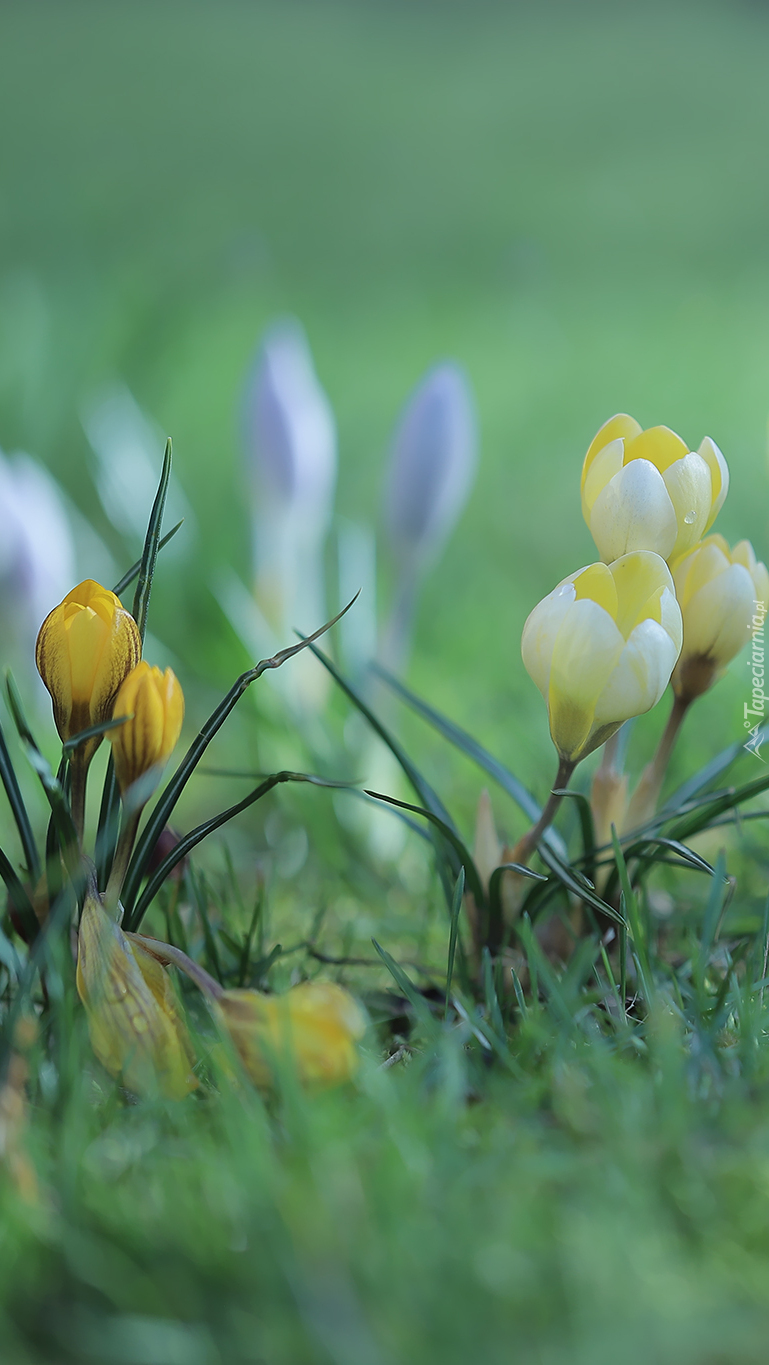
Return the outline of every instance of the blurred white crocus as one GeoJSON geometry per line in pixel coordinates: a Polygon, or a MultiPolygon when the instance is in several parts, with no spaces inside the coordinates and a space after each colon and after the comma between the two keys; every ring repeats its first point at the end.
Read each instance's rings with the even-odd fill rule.
{"type": "Polygon", "coordinates": [[[323,549],[332,514],[337,467],[336,427],[330,403],[318,380],[304,331],[296,321],[284,320],[274,325],[264,338],[246,396],[246,447],[252,474],[253,500],[253,543],[255,590],[259,607],[272,626],[283,635],[295,628],[312,631],[325,619],[323,549]]]}
{"type": "Polygon", "coordinates": [[[386,495],[386,530],[397,574],[393,611],[379,650],[385,663],[396,669],[402,667],[407,653],[416,596],[422,576],[438,558],[465,505],[474,478],[477,456],[477,423],[469,382],[462,368],[453,363],[443,363],[432,368],[415,389],[402,413],[393,444],[386,495]]]}
{"type": "Polygon", "coordinates": [[[63,498],[54,480],[42,466],[25,453],[7,457],[0,453],[0,618],[3,623],[3,645],[6,656],[17,652],[21,663],[28,657],[31,664],[34,641],[41,622],[71,586],[76,574],[73,538],[63,498]]]}

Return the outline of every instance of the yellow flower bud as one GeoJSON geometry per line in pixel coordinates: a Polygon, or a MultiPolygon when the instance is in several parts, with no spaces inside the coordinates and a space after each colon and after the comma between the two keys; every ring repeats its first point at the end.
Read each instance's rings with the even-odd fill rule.
{"type": "Polygon", "coordinates": [[[589,447],[582,470],[582,512],[604,562],[608,563],[636,549],[653,551],[665,559],[690,551],[710,527],[725,499],[729,484],[728,466],[716,444],[706,436],[697,452],[691,452],[680,437],[664,425],[644,430],[630,415],[619,414],[604,424],[589,447]]]}
{"type": "Polygon", "coordinates": [[[303,1082],[333,1085],[349,1080],[356,1072],[359,1059],[355,1044],[365,1031],[366,1021],[362,1011],[352,996],[337,983],[302,983],[280,996],[269,996],[256,991],[235,989],[222,992],[213,1006],[214,1012],[230,1036],[246,1071],[258,1086],[269,1089],[273,1083],[275,1069],[287,1055],[292,1058],[299,1077],[303,1082]]]}
{"type": "Polygon", "coordinates": [[[89,895],[84,904],[78,935],[77,990],[86,1011],[91,1042],[95,1055],[109,1073],[122,1079],[126,1087],[140,1094],[159,1092],[173,1099],[182,1098],[199,1084],[191,1072],[195,1056],[185,1024],[180,1016],[170,978],[162,965],[135,940],[130,941],[95,896],[89,895]]]}
{"type": "MultiPolygon", "coordinates": [[[[110,720],[116,695],[124,679],[141,657],[141,640],[137,624],[113,593],[92,580],[85,580],[68,594],[60,605],[47,616],[39,632],[36,647],[36,664],[41,677],[52,698],[55,723],[60,736],[64,742],[85,729],[110,720]]],[[[87,741],[82,747],[83,762],[88,762],[101,741],[97,738],[87,741]]]]}
{"type": "Polygon", "coordinates": [[[756,604],[762,603],[769,607],[769,574],[764,564],[757,561],[751,544],[744,539],[731,550],[723,537],[715,533],[686,555],[675,560],[671,566],[682,615],[684,632],[682,652],[672,678],[673,689],[682,700],[690,701],[704,692],[717,680],[727,665],[748,643],[756,614],[763,616],[756,604]]]}
{"type": "Polygon", "coordinates": [[[114,719],[124,714],[133,718],[109,732],[117,780],[122,793],[152,768],[160,769],[167,761],[179,738],[184,714],[184,700],[181,686],[170,668],[164,672],[142,660],[122,683],[115,701],[113,712],[114,719]]]}
{"type": "Polygon", "coordinates": [[[662,558],[651,552],[636,552],[624,556],[609,565],[595,563],[563,580],[531,613],[523,630],[522,653],[525,667],[547,701],[552,738],[563,760],[576,762],[608,739],[626,719],[650,710],[663,694],[681,648],[682,624],[671,575],[662,558]]]}

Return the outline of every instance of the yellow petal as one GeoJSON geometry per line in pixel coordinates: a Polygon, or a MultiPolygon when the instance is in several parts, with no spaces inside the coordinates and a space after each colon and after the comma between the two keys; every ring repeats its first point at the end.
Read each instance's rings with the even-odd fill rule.
{"type": "Polygon", "coordinates": [[[253,990],[226,990],[215,1002],[214,1011],[230,1035],[246,1070],[257,1085],[267,1089],[273,1084],[276,1068],[290,1056],[301,1080],[306,1083],[336,1084],[350,1079],[358,1067],[357,1041],[366,1029],[365,1017],[353,997],[341,987],[333,983],[305,983],[280,996],[267,996],[253,990]]]}
{"type": "Polygon", "coordinates": [[[117,780],[122,794],[153,768],[160,769],[167,761],[179,737],[184,715],[183,691],[170,668],[164,672],[142,660],[127,677],[120,688],[114,704],[114,719],[126,714],[130,719],[109,733],[117,780]]]}
{"type": "Polygon", "coordinates": [[[163,967],[143,951],[137,961],[138,944],[132,944],[96,898],[88,896],[84,905],[78,937],[77,989],[86,1010],[91,1041],[96,1056],[110,1074],[122,1078],[127,1087],[140,1094],[159,1091],[170,1098],[182,1098],[198,1085],[191,1071],[194,1055],[187,1031],[179,1015],[172,987],[163,967]]]}
{"type": "Polygon", "coordinates": [[[628,441],[638,436],[642,431],[640,424],[633,418],[626,414],[618,414],[611,418],[601,427],[591,443],[586,454],[583,466],[582,483],[583,489],[590,469],[596,457],[609,443],[619,439],[628,441]]]}
{"type": "Polygon", "coordinates": [[[640,459],[647,460],[651,463],[662,473],[676,461],[684,457],[689,453],[689,449],[680,437],[667,426],[657,426],[643,431],[625,442],[625,463],[640,459]]]}

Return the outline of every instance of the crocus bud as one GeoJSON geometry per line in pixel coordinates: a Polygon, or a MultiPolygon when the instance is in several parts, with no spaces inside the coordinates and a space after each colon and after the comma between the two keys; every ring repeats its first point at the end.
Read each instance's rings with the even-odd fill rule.
{"type": "MultiPolygon", "coordinates": [[[[39,631],[36,647],[36,662],[39,673],[52,698],[55,723],[60,736],[65,742],[83,730],[111,719],[116,696],[123,680],[139,661],[141,654],[141,641],[137,624],[113,593],[92,580],[85,580],[68,594],[60,605],[50,612],[39,631]]],[[[82,747],[83,762],[88,762],[100,743],[100,737],[87,741],[82,747]]]]}
{"type": "Polygon", "coordinates": [[[111,1075],[121,1078],[126,1087],[137,1093],[160,1093],[179,1100],[198,1085],[191,1071],[195,1058],[186,1025],[180,1015],[169,975],[155,957],[144,950],[135,939],[130,943],[117,923],[111,919],[98,898],[91,894],[85,900],[78,933],[77,990],[86,1010],[91,1043],[96,1057],[111,1075]]]}
{"type": "Polygon", "coordinates": [[[744,539],[731,550],[722,535],[714,534],[671,565],[678,599],[683,617],[683,648],[672,678],[673,689],[682,700],[690,701],[704,692],[717,680],[727,665],[748,643],[758,602],[769,603],[769,574],[764,564],[757,561],[751,544],[744,539]]]}
{"type": "Polygon", "coordinates": [[[401,567],[405,560],[411,571],[419,570],[437,558],[453,528],[466,501],[474,475],[477,451],[476,419],[469,383],[463,370],[457,364],[445,363],[432,368],[413,392],[402,414],[392,450],[386,498],[386,525],[395,558],[401,567]]]}
{"type": "Polygon", "coordinates": [[[273,1085],[276,1067],[287,1057],[291,1059],[302,1082],[329,1085],[343,1083],[355,1074],[359,1061],[356,1042],[365,1032],[366,1020],[359,1005],[347,991],[335,983],[310,982],[295,986],[282,996],[272,996],[249,990],[227,990],[218,996],[213,1008],[231,1038],[246,1071],[258,1087],[269,1088],[273,1085]]]}
{"type": "Polygon", "coordinates": [[[626,719],[650,710],[663,694],[681,649],[682,623],[672,578],[665,562],[653,552],[634,552],[607,565],[595,563],[562,581],[531,613],[523,630],[522,649],[524,665],[547,701],[552,738],[563,761],[576,762],[608,739],[626,719]]]}
{"type": "Polygon", "coordinates": [[[184,700],[181,687],[170,667],[164,672],[142,660],[123,681],[114,703],[113,719],[126,715],[130,718],[109,732],[117,781],[122,794],[153,768],[158,772],[167,761],[179,738],[184,714],[184,700]]]}
{"type": "Polygon", "coordinates": [[[246,397],[245,442],[253,479],[253,526],[256,593],[260,607],[274,627],[310,629],[324,616],[322,550],[331,517],[337,464],[335,422],[329,401],[317,378],[307,340],[299,323],[286,319],[270,329],[264,339],[246,397]]]}
{"type": "Polygon", "coordinates": [[[584,516],[602,558],[606,563],[635,550],[653,551],[666,560],[692,550],[712,524],[725,499],[729,484],[728,467],[719,449],[708,436],[702,441],[698,452],[691,452],[679,436],[663,425],[645,430],[631,417],[621,413],[604,424],[589,447],[582,471],[582,507],[584,516]]]}

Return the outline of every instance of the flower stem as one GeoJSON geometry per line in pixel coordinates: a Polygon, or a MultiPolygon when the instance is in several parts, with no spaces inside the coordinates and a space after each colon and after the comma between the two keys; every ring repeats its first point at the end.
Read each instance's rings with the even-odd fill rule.
{"type": "Polygon", "coordinates": [[[512,861],[527,864],[545,832],[552,822],[562,800],[562,792],[567,787],[575,767],[575,762],[561,758],[559,764],[554,784],[547,801],[537,822],[522,838],[515,847],[512,861]]]}
{"type": "Polygon", "coordinates": [[[675,695],[668,721],[653,759],[646,767],[630,802],[625,828],[632,829],[643,824],[654,815],[670,758],[682,723],[693,698],[683,698],[675,695]]]}
{"type": "Polygon", "coordinates": [[[70,808],[80,848],[82,848],[84,831],[87,766],[82,751],[76,749],[70,763],[70,808]]]}
{"type": "Polygon", "coordinates": [[[124,812],[119,836],[109,880],[104,895],[104,902],[107,909],[113,912],[117,906],[136,837],[141,814],[141,808],[126,816],[124,812]]]}

